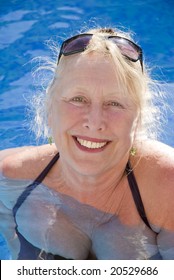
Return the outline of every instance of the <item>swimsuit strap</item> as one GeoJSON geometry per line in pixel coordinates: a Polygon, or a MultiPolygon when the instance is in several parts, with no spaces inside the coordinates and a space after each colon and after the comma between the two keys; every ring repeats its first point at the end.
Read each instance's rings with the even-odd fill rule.
{"type": "MultiPolygon", "coordinates": [[[[126,171],[129,184],[132,194],[136,207],[140,216],[146,225],[151,229],[151,227],[148,221],[145,211],[143,203],[141,197],[136,180],[132,169],[129,161],[128,160],[125,171],[126,171]]],[[[22,204],[34,189],[41,183],[48,173],[53,166],[59,158],[59,153],[57,153],[52,159],[49,163],[41,173],[34,181],[34,182],[27,186],[25,190],[23,192],[18,198],[16,203],[13,208],[13,214],[14,218],[15,218],[17,210],[19,209],[22,204]]]]}
{"type": "Polygon", "coordinates": [[[27,198],[34,189],[41,183],[48,173],[53,166],[59,158],[59,153],[57,153],[52,159],[49,163],[44,169],[41,173],[31,184],[27,186],[20,196],[18,198],[13,208],[13,215],[15,218],[17,210],[19,209],[22,204],[27,198]]]}
{"type": "Polygon", "coordinates": [[[20,242],[20,251],[18,257],[18,261],[19,259],[26,260],[30,260],[43,259],[50,260],[54,259],[58,260],[65,259],[64,257],[58,255],[54,255],[50,253],[47,253],[39,248],[36,247],[24,238],[22,234],[18,231],[18,227],[16,221],[16,213],[17,211],[33,190],[41,183],[48,173],[53,166],[59,158],[59,153],[57,153],[52,159],[42,172],[40,174],[34,181],[34,182],[27,186],[23,192],[18,198],[16,203],[13,208],[13,214],[15,222],[16,223],[15,230],[20,242]]]}
{"type": "Polygon", "coordinates": [[[144,207],[142,200],[137,183],[132,169],[129,160],[126,167],[126,171],[129,184],[132,194],[136,207],[140,216],[146,225],[152,230],[152,229],[147,218],[144,207]]]}

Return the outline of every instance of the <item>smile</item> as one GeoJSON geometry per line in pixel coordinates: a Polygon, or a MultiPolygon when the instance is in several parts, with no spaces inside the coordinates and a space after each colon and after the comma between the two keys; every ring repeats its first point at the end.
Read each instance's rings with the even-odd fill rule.
{"type": "Polygon", "coordinates": [[[96,142],[84,140],[83,139],[77,138],[77,141],[83,146],[90,149],[99,149],[105,146],[108,142],[96,142]]]}
{"type": "Polygon", "coordinates": [[[102,152],[108,145],[111,141],[93,138],[86,137],[74,136],[73,137],[73,138],[77,147],[82,151],[84,152],[93,153],[102,152]]]}

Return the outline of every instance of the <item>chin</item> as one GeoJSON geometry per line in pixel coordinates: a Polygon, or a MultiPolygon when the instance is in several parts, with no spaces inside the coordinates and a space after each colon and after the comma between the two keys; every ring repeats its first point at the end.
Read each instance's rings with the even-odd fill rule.
{"type": "Polygon", "coordinates": [[[104,168],[102,168],[101,164],[101,160],[98,162],[94,160],[88,160],[84,157],[83,159],[71,158],[68,162],[69,167],[73,170],[78,174],[84,176],[97,176],[98,174],[102,174],[104,172],[104,168]]]}

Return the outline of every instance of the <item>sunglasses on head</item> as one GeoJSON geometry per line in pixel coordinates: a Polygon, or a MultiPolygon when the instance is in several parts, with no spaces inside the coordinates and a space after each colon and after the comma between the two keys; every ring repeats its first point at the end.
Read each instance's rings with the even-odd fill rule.
{"type": "MultiPolygon", "coordinates": [[[[142,50],[140,47],[130,40],[126,38],[118,36],[108,35],[110,36],[104,35],[104,37],[113,42],[120,50],[122,54],[123,55],[128,59],[133,62],[137,62],[139,59],[143,72],[143,55],[142,50]]],[[[62,55],[66,56],[82,52],[85,50],[89,43],[93,35],[94,34],[83,33],[85,34],[80,34],[72,37],[64,41],[61,46],[60,51],[58,58],[58,64],[62,55]]]]}

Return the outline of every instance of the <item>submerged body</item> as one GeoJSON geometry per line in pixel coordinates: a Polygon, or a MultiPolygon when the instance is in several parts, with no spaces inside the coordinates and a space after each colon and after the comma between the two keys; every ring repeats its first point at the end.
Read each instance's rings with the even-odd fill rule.
{"type": "MultiPolygon", "coordinates": [[[[86,203],[81,199],[76,199],[72,193],[66,193],[61,187],[61,180],[54,182],[54,170],[58,168],[59,160],[56,154],[55,145],[35,148],[26,148],[24,151],[15,153],[12,160],[11,156],[6,158],[4,162],[4,177],[1,184],[1,198],[4,208],[1,208],[1,216],[3,217],[2,212],[8,209],[9,218],[6,222],[8,236],[11,235],[9,246],[12,251],[12,255],[14,259],[94,259],[174,259],[174,234],[172,230],[173,222],[169,222],[168,214],[170,206],[170,188],[166,183],[170,179],[164,171],[164,153],[160,153],[154,157],[153,152],[149,152],[145,157],[137,158],[132,162],[134,174],[137,178],[138,186],[146,213],[151,229],[145,224],[139,214],[132,195],[128,181],[128,175],[125,174],[120,185],[109,195],[109,199],[105,200],[107,193],[92,198],[90,203],[86,203]],[[16,223],[13,214],[13,209],[18,199],[28,185],[32,186],[32,191],[24,195],[26,199],[16,208],[16,223]],[[47,170],[48,174],[41,172],[43,181],[34,186],[32,181],[51,160],[53,158],[57,158],[47,170]],[[15,235],[15,228],[16,224],[22,239],[15,235]],[[158,185],[154,184],[153,177],[159,177],[158,185]],[[26,167],[22,180],[20,174],[25,165],[26,167]],[[152,201],[146,198],[149,193],[152,198],[157,198],[152,201]],[[148,187],[143,191],[144,180],[148,187]],[[32,160],[32,167],[30,163],[32,155],[36,158],[32,160]],[[151,176],[146,177],[146,173],[150,174],[149,169],[151,169],[151,176]],[[142,176],[136,176],[141,171],[142,176]],[[37,166],[38,158],[41,163],[37,166]],[[10,204],[8,195],[10,192],[10,204]],[[163,197],[165,193],[167,197],[163,197]]],[[[174,151],[163,145],[154,142],[145,146],[151,149],[155,146],[159,145],[159,149],[166,149],[165,166],[169,165],[170,159],[169,153],[174,151]]],[[[7,237],[5,231],[3,236],[7,237]]]]}

